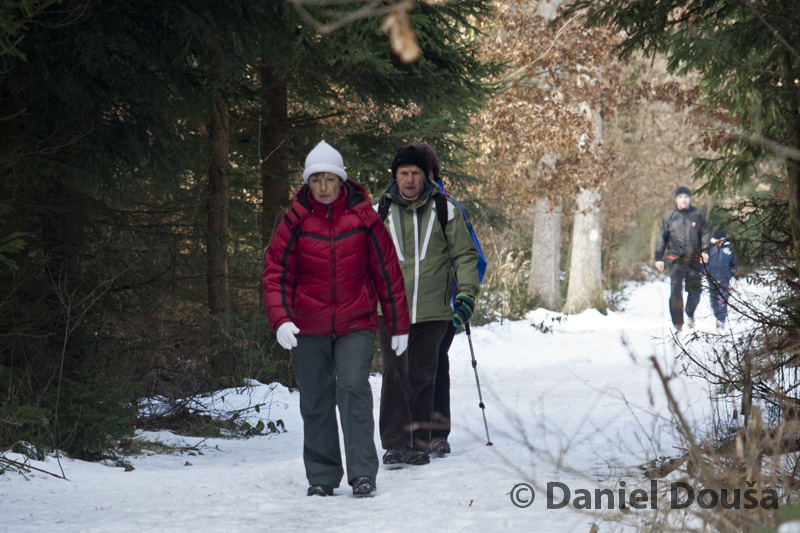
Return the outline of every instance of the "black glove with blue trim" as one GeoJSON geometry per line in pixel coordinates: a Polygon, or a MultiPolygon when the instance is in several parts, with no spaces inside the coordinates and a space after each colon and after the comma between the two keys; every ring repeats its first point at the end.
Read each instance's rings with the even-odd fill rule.
{"type": "Polygon", "coordinates": [[[465,293],[460,293],[455,297],[453,323],[457,328],[462,326],[469,321],[474,311],[475,305],[475,301],[465,293]]]}

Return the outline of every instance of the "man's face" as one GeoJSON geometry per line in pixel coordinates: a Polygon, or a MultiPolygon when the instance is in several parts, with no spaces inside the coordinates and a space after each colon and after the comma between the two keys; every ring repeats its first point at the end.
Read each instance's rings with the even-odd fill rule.
{"type": "Polygon", "coordinates": [[[415,165],[403,165],[398,168],[396,174],[396,179],[399,190],[405,198],[416,198],[422,190],[426,177],[422,169],[415,165]]]}
{"type": "Polygon", "coordinates": [[[683,210],[689,207],[691,200],[689,195],[685,194],[678,194],[675,199],[677,208],[680,210],[683,210]]]}

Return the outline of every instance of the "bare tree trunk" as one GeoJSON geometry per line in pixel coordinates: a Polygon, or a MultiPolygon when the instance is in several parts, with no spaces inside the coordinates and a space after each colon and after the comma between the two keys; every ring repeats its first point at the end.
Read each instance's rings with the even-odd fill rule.
{"type": "Polygon", "coordinates": [[[602,244],[602,220],[599,202],[601,197],[598,189],[581,189],[577,199],[578,209],[574,216],[571,250],[571,257],[568,292],[564,308],[564,312],[571,314],[579,313],[590,308],[604,309],[605,305],[602,290],[602,264],[601,260],[602,244]]]}
{"type": "Polygon", "coordinates": [[[552,310],[560,310],[561,302],[560,276],[561,225],[562,205],[552,205],[548,197],[534,201],[534,223],[532,244],[531,265],[529,284],[529,294],[533,297],[538,296],[545,308],[552,310]]]}
{"type": "MultiPolygon", "coordinates": [[[[570,269],[568,289],[564,312],[570,314],[579,313],[587,309],[594,308],[605,310],[606,305],[603,297],[602,276],[602,219],[600,207],[600,184],[587,188],[582,186],[576,200],[577,210],[574,216],[570,260],[570,269]]],[[[599,110],[594,110],[589,117],[593,126],[593,138],[589,147],[589,153],[595,155],[595,151],[603,136],[602,116],[599,110]]]]}
{"type": "Polygon", "coordinates": [[[261,68],[262,85],[266,91],[265,102],[266,112],[261,127],[261,183],[263,208],[262,225],[262,248],[266,250],[277,222],[289,204],[290,196],[290,184],[288,179],[289,163],[288,85],[286,81],[267,64],[261,68]]]}
{"type": "MultiPolygon", "coordinates": [[[[532,245],[531,267],[528,290],[531,297],[539,296],[544,307],[551,310],[559,310],[561,305],[560,268],[562,207],[551,203],[550,199],[546,198],[534,202],[534,225],[532,245]]],[[[535,5],[536,14],[548,20],[552,20],[557,17],[559,8],[565,0],[543,0],[535,5]]],[[[550,164],[554,164],[558,156],[551,154],[544,157],[550,160],[550,164]]],[[[543,165],[541,160],[538,165],[543,165]]]]}
{"type": "Polygon", "coordinates": [[[227,253],[228,206],[229,202],[229,177],[227,173],[229,162],[229,133],[228,108],[223,98],[219,97],[215,100],[209,125],[209,145],[210,153],[208,175],[208,216],[207,263],[208,304],[211,312],[215,314],[228,312],[230,308],[227,253]]]}
{"type": "Polygon", "coordinates": [[[652,225],[649,244],[648,264],[653,264],[652,262],[654,259],[656,246],[659,234],[661,227],[660,228],[661,219],[663,215],[657,212],[653,212],[652,225]]]}
{"type": "MultiPolygon", "coordinates": [[[[800,162],[791,158],[787,158],[786,165],[789,194],[788,203],[791,229],[792,233],[797,274],[800,275],[800,162]]],[[[790,146],[800,146],[800,117],[798,111],[800,104],[795,82],[796,76],[792,56],[786,51],[783,55],[783,77],[785,90],[787,94],[787,99],[790,103],[790,111],[787,115],[790,146]]]]}
{"type": "Polygon", "coordinates": [[[556,18],[558,14],[559,7],[567,1],[563,0],[542,0],[537,4],[536,8],[537,14],[538,14],[546,19],[551,20],[556,18]]]}
{"type": "MultiPolygon", "coordinates": [[[[20,208],[14,208],[15,201],[21,196],[25,195],[26,188],[21,177],[17,177],[13,170],[22,151],[22,137],[23,133],[20,118],[24,113],[24,105],[17,96],[13,96],[10,89],[5,85],[0,85],[0,117],[4,117],[2,131],[0,138],[0,220],[4,221],[0,227],[0,240],[16,232],[24,232],[30,229],[30,224],[20,208]]],[[[18,253],[6,253],[5,257],[21,271],[25,270],[25,259],[28,251],[24,249],[18,253]]],[[[0,294],[12,294],[14,282],[14,276],[1,276],[0,281],[0,294]]],[[[8,267],[0,263],[0,271],[8,267]]],[[[20,204],[24,205],[27,201],[23,200],[20,204]]]]}
{"type": "Polygon", "coordinates": [[[796,273],[800,276],[800,167],[797,162],[790,160],[786,162],[789,194],[788,202],[789,206],[790,224],[792,232],[796,273]]]}

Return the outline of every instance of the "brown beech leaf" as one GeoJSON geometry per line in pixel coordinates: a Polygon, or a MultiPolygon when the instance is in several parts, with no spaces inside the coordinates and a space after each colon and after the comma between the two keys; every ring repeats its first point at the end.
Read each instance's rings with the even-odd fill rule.
{"type": "Polygon", "coordinates": [[[392,50],[400,59],[403,63],[410,63],[418,59],[421,52],[415,35],[411,27],[408,17],[407,11],[400,7],[397,7],[388,15],[381,27],[384,32],[388,34],[390,43],[392,50]]]}

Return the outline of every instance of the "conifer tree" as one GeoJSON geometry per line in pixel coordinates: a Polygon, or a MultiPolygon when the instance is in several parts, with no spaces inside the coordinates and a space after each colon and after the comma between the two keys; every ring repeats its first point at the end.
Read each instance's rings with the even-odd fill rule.
{"type": "Polygon", "coordinates": [[[491,13],[491,2],[484,0],[420,2],[408,16],[421,50],[420,58],[407,64],[393,53],[377,19],[355,21],[328,35],[319,35],[313,27],[304,26],[288,6],[275,8],[276,19],[282,26],[273,29],[283,37],[272,40],[283,53],[270,54],[262,66],[263,93],[266,107],[262,128],[264,219],[263,244],[267,245],[276,217],[287,204],[290,192],[297,188],[284,186],[287,179],[299,183],[296,177],[306,152],[323,137],[333,143],[344,155],[349,175],[367,184],[384,185],[389,176],[388,168],[396,150],[405,143],[422,139],[435,146],[445,161],[455,159],[464,148],[459,137],[469,129],[469,117],[486,99],[492,87],[486,80],[498,69],[497,64],[481,60],[477,54],[477,25],[491,13]]]}
{"type": "Polygon", "coordinates": [[[480,77],[494,68],[475,59],[471,31],[473,22],[488,13],[488,1],[422,3],[410,16],[424,56],[410,65],[396,58],[378,20],[360,19],[329,35],[320,35],[285,2],[116,0],[62,1],[14,0],[0,15],[0,225],[0,419],[13,421],[21,409],[42,409],[38,435],[0,430],[0,447],[17,436],[85,455],[100,453],[112,437],[129,428],[130,407],[138,394],[183,394],[214,386],[223,376],[286,378],[286,361],[269,359],[271,341],[258,299],[264,225],[258,216],[262,163],[271,152],[259,149],[259,123],[285,134],[281,203],[299,183],[296,173],[308,148],[324,136],[343,151],[352,178],[372,184],[386,176],[393,153],[402,143],[422,138],[436,144],[444,158],[453,159],[469,111],[480,104],[488,89],[480,77]],[[230,314],[234,328],[215,336],[209,332],[208,309],[230,314]],[[265,72],[285,78],[285,113],[269,102],[268,95],[275,87],[265,72]],[[246,367],[222,368],[223,359],[246,367]],[[274,111],[284,120],[264,120],[274,111]],[[54,424],[65,431],[47,434],[54,424]]]}

